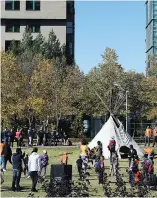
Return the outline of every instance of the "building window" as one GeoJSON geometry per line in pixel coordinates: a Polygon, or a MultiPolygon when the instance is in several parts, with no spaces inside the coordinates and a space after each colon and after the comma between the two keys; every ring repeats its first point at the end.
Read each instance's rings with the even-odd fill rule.
{"type": "Polygon", "coordinates": [[[34,10],[39,11],[40,9],[40,1],[34,0],[26,0],[26,10],[29,10],[36,11],[34,10]]]}
{"type": "Polygon", "coordinates": [[[30,25],[29,24],[28,29],[30,29],[32,33],[39,33],[40,31],[40,25],[30,25]]]}
{"type": "Polygon", "coordinates": [[[13,21],[13,22],[6,24],[5,28],[5,32],[20,32],[20,25],[16,23],[13,21]]]}
{"type": "Polygon", "coordinates": [[[69,42],[69,54],[72,55],[73,53],[73,46],[72,42],[69,42]]]}
{"type": "Polygon", "coordinates": [[[68,13],[73,14],[74,12],[74,2],[72,1],[68,1],[67,4],[67,9],[68,13]]]}
{"type": "MultiPolygon", "coordinates": [[[[10,47],[12,42],[14,41],[12,40],[6,40],[5,43],[5,51],[8,51],[10,47]]],[[[20,41],[16,40],[14,40],[16,47],[17,45],[17,48],[20,43],[20,41]]]]}
{"type": "Polygon", "coordinates": [[[20,10],[20,1],[16,1],[12,0],[8,1],[6,0],[5,3],[5,10],[20,10]]]}
{"type": "Polygon", "coordinates": [[[67,34],[69,34],[73,33],[73,22],[67,22],[67,34]]]}

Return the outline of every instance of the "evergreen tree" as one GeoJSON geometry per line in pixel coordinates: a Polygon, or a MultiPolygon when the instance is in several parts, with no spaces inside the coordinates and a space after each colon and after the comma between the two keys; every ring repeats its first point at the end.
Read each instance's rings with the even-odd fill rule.
{"type": "Polygon", "coordinates": [[[33,37],[32,33],[30,29],[29,30],[27,26],[24,32],[23,37],[20,44],[20,50],[22,54],[25,50],[32,50],[33,46],[33,37]]]}
{"type": "Polygon", "coordinates": [[[57,38],[53,30],[49,33],[49,37],[48,39],[44,44],[44,49],[43,54],[46,59],[57,59],[55,58],[60,57],[62,56],[62,52],[59,40],[57,38]]]}
{"type": "Polygon", "coordinates": [[[44,52],[44,46],[45,40],[42,34],[40,32],[34,40],[33,43],[33,52],[39,54],[39,53],[43,54],[44,52]]]}

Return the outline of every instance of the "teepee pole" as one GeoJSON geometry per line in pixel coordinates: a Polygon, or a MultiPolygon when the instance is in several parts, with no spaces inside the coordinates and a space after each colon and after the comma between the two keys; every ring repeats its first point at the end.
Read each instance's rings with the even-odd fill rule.
{"type": "Polygon", "coordinates": [[[97,92],[98,91],[94,90],[96,94],[104,105],[110,113],[112,115],[111,111],[109,109],[100,96],[97,92]]]}
{"type": "Polygon", "coordinates": [[[97,92],[98,91],[94,90],[96,94],[104,105],[110,113],[110,115],[112,115],[115,120],[116,120],[115,116],[114,116],[105,103],[97,92]]]}

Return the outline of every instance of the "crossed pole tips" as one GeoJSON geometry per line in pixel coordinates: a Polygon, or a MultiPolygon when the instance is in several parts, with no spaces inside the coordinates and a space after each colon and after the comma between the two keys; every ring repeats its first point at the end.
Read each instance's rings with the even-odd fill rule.
{"type": "Polygon", "coordinates": [[[107,110],[111,113],[109,114],[113,116],[112,112],[110,110],[102,99],[101,97],[95,89],[94,90],[95,92],[98,97],[107,109],[107,110]]]}

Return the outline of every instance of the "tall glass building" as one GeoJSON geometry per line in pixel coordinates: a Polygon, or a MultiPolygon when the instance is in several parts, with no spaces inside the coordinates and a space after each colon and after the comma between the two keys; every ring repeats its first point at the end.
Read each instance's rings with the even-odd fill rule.
{"type": "Polygon", "coordinates": [[[157,58],[157,0],[149,0],[147,1],[146,2],[146,66],[148,69],[150,65],[149,61],[149,58],[152,56],[156,56],[157,58]]]}

